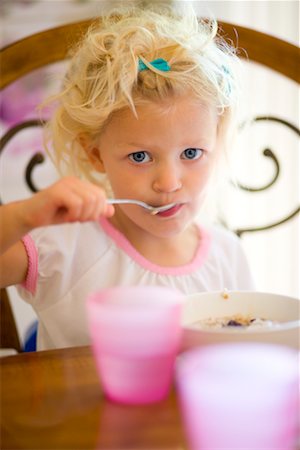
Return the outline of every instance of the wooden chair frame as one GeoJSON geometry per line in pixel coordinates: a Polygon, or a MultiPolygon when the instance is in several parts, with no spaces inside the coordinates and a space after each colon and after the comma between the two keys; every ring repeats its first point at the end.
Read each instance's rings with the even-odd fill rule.
{"type": "MultiPolygon", "coordinates": [[[[51,29],[29,36],[2,49],[0,54],[1,62],[0,90],[14,81],[36,69],[65,59],[67,55],[69,47],[80,39],[94,20],[86,20],[80,22],[68,24],[51,29]]],[[[237,25],[220,21],[219,26],[220,34],[234,43],[238,48],[245,49],[247,52],[241,52],[240,56],[268,67],[300,84],[300,72],[299,68],[300,58],[300,50],[297,46],[277,38],[255,30],[237,25]]]]}

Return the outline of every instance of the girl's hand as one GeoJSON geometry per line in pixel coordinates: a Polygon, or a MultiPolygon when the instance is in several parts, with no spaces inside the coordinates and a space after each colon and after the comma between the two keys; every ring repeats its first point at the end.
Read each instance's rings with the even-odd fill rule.
{"type": "Polygon", "coordinates": [[[114,210],[113,206],[106,203],[106,195],[103,189],[89,182],[81,180],[75,177],[65,177],[49,187],[39,192],[29,199],[22,202],[23,209],[22,214],[29,229],[44,226],[56,224],[61,224],[69,222],[78,222],[97,221],[100,216],[110,217],[114,214],[114,210]]]}
{"type": "Polygon", "coordinates": [[[106,196],[104,190],[88,182],[82,181],[74,177],[68,177],[59,181],[48,188],[41,191],[27,200],[9,203],[0,207],[0,265],[1,269],[0,286],[3,287],[14,284],[20,283],[25,280],[26,275],[28,268],[28,260],[25,248],[20,239],[26,234],[35,228],[43,226],[73,222],[97,221],[101,215],[108,217],[114,215],[114,210],[113,206],[106,203],[106,196]]]}

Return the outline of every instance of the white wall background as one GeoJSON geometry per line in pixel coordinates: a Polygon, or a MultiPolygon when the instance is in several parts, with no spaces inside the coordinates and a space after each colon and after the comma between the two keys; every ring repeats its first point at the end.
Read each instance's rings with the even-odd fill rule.
{"type": "MultiPolygon", "coordinates": [[[[270,147],[275,151],[282,163],[282,171],[279,182],[270,190],[270,194],[258,194],[252,197],[248,194],[233,193],[232,190],[224,192],[222,197],[226,218],[230,226],[235,227],[263,224],[278,220],[286,215],[299,204],[299,140],[289,131],[277,126],[269,125],[262,129],[258,125],[238,142],[237,153],[233,160],[238,180],[252,186],[263,185],[272,175],[272,164],[260,156],[262,138],[266,147],[270,147]],[[248,150],[243,151],[246,143],[248,150]]],[[[299,297],[299,219],[294,219],[288,224],[278,227],[271,231],[245,235],[243,241],[259,290],[286,294],[299,297]]],[[[199,14],[207,15],[211,13],[218,19],[254,28],[299,45],[299,1],[255,1],[192,1],[199,14]]],[[[106,2],[102,1],[64,1],[51,0],[34,2],[22,5],[16,1],[3,1],[0,8],[1,46],[33,33],[62,23],[71,22],[93,16],[101,10],[106,2]]],[[[284,77],[266,71],[256,64],[245,71],[244,90],[244,106],[242,111],[241,120],[258,115],[276,115],[290,121],[299,127],[299,89],[294,83],[288,83],[284,77]]],[[[1,179],[0,183],[1,195],[5,202],[29,195],[16,189],[14,180],[22,176],[21,169],[16,176],[16,164],[3,155],[0,168],[1,179]]],[[[9,288],[13,299],[13,307],[22,339],[35,316],[30,307],[18,299],[13,288],[9,288]]],[[[49,184],[56,176],[49,166],[38,168],[39,188],[49,184]]],[[[31,131],[22,134],[22,144],[31,151],[31,131]]],[[[22,168],[22,160],[28,161],[28,153],[17,154],[22,168]]]]}

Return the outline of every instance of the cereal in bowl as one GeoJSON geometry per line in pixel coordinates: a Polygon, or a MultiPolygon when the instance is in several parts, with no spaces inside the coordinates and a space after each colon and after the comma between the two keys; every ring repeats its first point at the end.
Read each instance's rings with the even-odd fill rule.
{"type": "Polygon", "coordinates": [[[193,326],[196,326],[200,328],[213,328],[217,329],[231,327],[238,327],[242,329],[268,327],[270,327],[277,324],[277,322],[268,319],[260,318],[254,318],[250,316],[236,315],[228,317],[212,318],[203,319],[193,323],[193,326]]]}

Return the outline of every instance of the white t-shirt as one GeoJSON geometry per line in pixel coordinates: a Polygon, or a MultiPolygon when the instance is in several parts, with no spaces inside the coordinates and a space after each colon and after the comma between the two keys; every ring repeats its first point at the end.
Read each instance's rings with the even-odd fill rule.
{"type": "Polygon", "coordinates": [[[127,239],[103,217],[99,222],[79,223],[60,225],[37,229],[23,239],[29,259],[29,268],[26,281],[18,290],[22,298],[31,304],[38,316],[39,321],[37,346],[39,350],[53,348],[85,345],[90,343],[85,306],[86,299],[89,294],[98,290],[119,285],[152,285],[173,287],[187,295],[202,291],[217,291],[226,288],[230,290],[252,290],[254,286],[247,262],[239,239],[232,233],[216,226],[209,229],[199,228],[201,239],[196,253],[191,263],[177,267],[166,267],[157,265],[150,262],[137,252],[127,239]]]}

